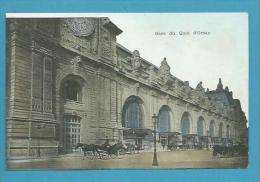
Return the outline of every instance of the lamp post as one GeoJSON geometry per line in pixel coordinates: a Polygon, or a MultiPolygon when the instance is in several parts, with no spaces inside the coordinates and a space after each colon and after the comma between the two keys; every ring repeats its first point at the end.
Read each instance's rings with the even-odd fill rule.
{"type": "Polygon", "coordinates": [[[207,130],[207,150],[209,150],[209,130],[207,130]]]}
{"type": "Polygon", "coordinates": [[[152,118],[154,121],[153,120],[154,128],[154,150],[153,161],[152,166],[158,166],[158,164],[159,166],[157,157],[156,144],[156,130],[158,123],[158,115],[157,117],[155,113],[152,117],[152,118]]]}

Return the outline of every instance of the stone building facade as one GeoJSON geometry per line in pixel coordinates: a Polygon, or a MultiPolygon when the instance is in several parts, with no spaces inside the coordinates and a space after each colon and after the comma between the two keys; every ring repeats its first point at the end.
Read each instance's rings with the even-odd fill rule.
{"type": "Polygon", "coordinates": [[[123,32],[108,18],[45,18],[7,19],[7,95],[6,99],[7,145],[7,157],[18,157],[47,156],[71,152],[76,143],[93,143],[100,144],[106,140],[117,141],[135,137],[137,142],[143,145],[149,140],[149,133],[153,128],[152,114],[159,115],[159,123],[158,130],[162,133],[179,133],[183,135],[194,135],[211,138],[226,139],[233,141],[240,140],[247,141],[246,117],[241,108],[239,100],[233,99],[232,94],[226,86],[224,90],[220,79],[216,90],[205,90],[200,82],[195,89],[189,86],[189,82],[180,80],[172,75],[166,58],[162,59],[161,65],[157,67],[142,58],[137,50],[132,52],[116,42],[116,37],[123,32]]]}

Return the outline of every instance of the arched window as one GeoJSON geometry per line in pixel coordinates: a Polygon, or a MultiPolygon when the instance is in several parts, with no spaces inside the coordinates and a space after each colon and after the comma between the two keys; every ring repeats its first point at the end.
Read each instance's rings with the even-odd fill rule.
{"type": "Polygon", "coordinates": [[[64,84],[64,96],[65,100],[77,101],[80,102],[81,100],[81,86],[78,84],[79,83],[73,80],[67,80],[64,84]]]}
{"type": "Polygon", "coordinates": [[[214,132],[215,128],[215,122],[212,120],[210,123],[209,131],[210,133],[210,137],[214,137],[215,133],[214,134],[215,130],[214,132]]]}
{"type": "Polygon", "coordinates": [[[199,136],[203,136],[204,132],[204,119],[201,117],[200,117],[197,123],[197,133],[199,136]]]}
{"type": "Polygon", "coordinates": [[[160,109],[159,114],[159,132],[169,132],[170,130],[170,109],[166,106],[164,106],[160,109]]]}
{"type": "Polygon", "coordinates": [[[185,134],[189,134],[190,132],[190,123],[189,114],[188,113],[184,113],[181,120],[181,133],[185,135],[185,134]]]}
{"type": "Polygon", "coordinates": [[[227,125],[226,130],[226,137],[229,138],[230,138],[230,127],[231,126],[227,125]]]}
{"type": "Polygon", "coordinates": [[[219,128],[219,137],[222,138],[223,134],[222,136],[223,130],[223,123],[220,123],[219,128]]]}
{"type": "Polygon", "coordinates": [[[122,126],[128,128],[143,128],[143,114],[141,102],[137,97],[132,97],[128,98],[123,108],[123,115],[122,126]]]}

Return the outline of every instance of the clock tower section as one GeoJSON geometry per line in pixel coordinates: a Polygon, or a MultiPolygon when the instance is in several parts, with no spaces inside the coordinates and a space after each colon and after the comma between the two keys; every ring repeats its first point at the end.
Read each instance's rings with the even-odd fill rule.
{"type": "Polygon", "coordinates": [[[67,49],[89,59],[113,65],[117,64],[116,43],[116,36],[123,32],[108,18],[106,17],[102,18],[90,17],[87,18],[83,17],[81,18],[70,18],[60,19],[59,33],[59,44],[66,49],[67,49]]]}

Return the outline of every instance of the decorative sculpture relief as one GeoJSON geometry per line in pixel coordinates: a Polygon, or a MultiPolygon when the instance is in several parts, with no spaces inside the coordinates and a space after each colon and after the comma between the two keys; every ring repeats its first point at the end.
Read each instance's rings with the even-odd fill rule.
{"type": "Polygon", "coordinates": [[[161,63],[161,66],[159,67],[158,74],[158,79],[157,79],[159,84],[162,86],[167,86],[165,87],[168,87],[166,88],[171,90],[172,89],[173,81],[170,71],[170,67],[167,62],[166,59],[165,57],[161,63]]]}
{"type": "Polygon", "coordinates": [[[202,85],[202,81],[200,81],[196,87],[196,91],[203,92],[204,94],[205,90],[202,85]]]}
{"type": "Polygon", "coordinates": [[[89,36],[94,32],[96,25],[94,18],[68,18],[65,20],[68,26],[74,34],[75,36],[84,37],[89,36]]]}
{"type": "Polygon", "coordinates": [[[71,63],[75,72],[78,72],[79,66],[79,64],[82,60],[81,56],[75,56],[71,61],[71,63]]]}
{"type": "Polygon", "coordinates": [[[140,54],[138,50],[134,50],[133,53],[132,60],[131,58],[133,69],[136,71],[141,71],[142,67],[142,61],[140,57],[140,54]]]}
{"type": "Polygon", "coordinates": [[[205,90],[202,85],[202,81],[200,81],[196,87],[196,88],[193,93],[193,100],[199,104],[201,105],[205,104],[207,96],[205,94],[205,90]]]}
{"type": "Polygon", "coordinates": [[[140,88],[140,84],[139,83],[135,83],[137,84],[134,84],[132,88],[134,93],[136,94],[134,95],[138,95],[139,93],[140,88]]]}
{"type": "Polygon", "coordinates": [[[110,38],[108,33],[107,32],[103,32],[102,39],[102,55],[108,58],[111,58],[111,53],[112,55],[111,50],[112,52],[110,38]]]}
{"type": "Polygon", "coordinates": [[[87,30],[83,30],[83,27],[86,26],[86,25],[83,20],[76,20],[82,18],[70,18],[63,20],[61,24],[59,29],[60,31],[60,42],[61,46],[66,47],[64,48],[75,50],[80,52],[86,55],[87,56],[92,55],[90,56],[95,56],[97,55],[97,51],[98,43],[97,45],[98,38],[97,36],[98,32],[96,27],[97,23],[98,22],[94,19],[96,18],[91,19],[91,23],[93,23],[94,29],[88,27],[87,30]]]}
{"type": "Polygon", "coordinates": [[[143,67],[142,66],[142,62],[139,51],[138,50],[134,50],[132,55],[131,57],[127,57],[126,59],[131,65],[131,69],[129,71],[139,72],[142,71],[143,67]]]}
{"type": "Polygon", "coordinates": [[[190,98],[192,93],[191,90],[190,85],[189,87],[189,82],[187,81],[186,80],[181,88],[182,92],[182,94],[186,99],[190,98]]]}

